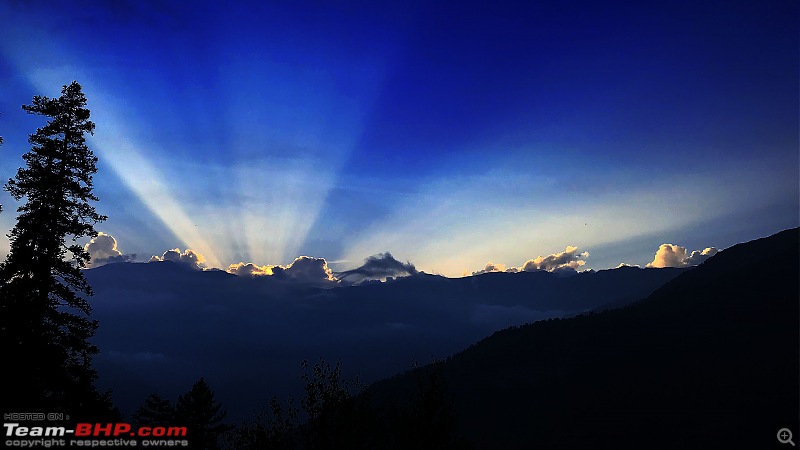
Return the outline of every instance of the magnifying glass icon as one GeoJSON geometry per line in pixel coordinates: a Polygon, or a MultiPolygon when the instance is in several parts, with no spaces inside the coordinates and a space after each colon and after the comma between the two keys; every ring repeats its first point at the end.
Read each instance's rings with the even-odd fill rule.
{"type": "Polygon", "coordinates": [[[780,443],[785,444],[790,443],[794,448],[795,444],[792,440],[792,431],[787,428],[781,428],[777,434],[777,438],[780,443]]]}

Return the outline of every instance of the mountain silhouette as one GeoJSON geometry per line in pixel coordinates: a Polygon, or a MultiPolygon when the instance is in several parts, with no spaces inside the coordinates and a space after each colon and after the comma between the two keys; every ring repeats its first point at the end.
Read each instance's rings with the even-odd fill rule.
{"type": "MultiPolygon", "coordinates": [[[[784,426],[797,432],[800,405],[799,324],[800,279],[798,229],[793,229],[726,249],[694,269],[683,272],[643,300],[622,308],[504,329],[440,363],[417,370],[422,371],[440,370],[446,382],[458,417],[458,432],[477,448],[778,448],[777,431],[784,426]]],[[[414,371],[376,383],[369,389],[377,404],[401,405],[419,374],[414,371]]]]}
{"type": "Polygon", "coordinates": [[[649,269],[627,268],[581,273],[566,278],[550,272],[496,273],[453,279],[422,273],[392,280],[346,287],[326,288],[269,277],[240,277],[220,271],[201,271],[184,264],[165,261],[149,263],[114,263],[85,271],[96,295],[92,298],[93,316],[101,322],[94,341],[102,351],[95,360],[103,387],[114,387],[114,398],[124,412],[130,412],[149,394],[155,391],[172,398],[200,376],[205,376],[234,419],[264,405],[273,394],[280,396],[298,389],[297,374],[301,360],[341,360],[346,371],[358,372],[366,383],[406,370],[416,361],[452,354],[500,329],[548,318],[569,316],[643,298],[686,269],[649,269]]]}

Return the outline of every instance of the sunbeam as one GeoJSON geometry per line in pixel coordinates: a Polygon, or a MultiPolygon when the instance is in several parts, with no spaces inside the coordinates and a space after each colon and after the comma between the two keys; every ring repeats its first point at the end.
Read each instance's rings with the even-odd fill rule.
{"type": "MultiPolygon", "coordinates": [[[[422,269],[456,276],[494,262],[516,267],[531,257],[558,252],[573,244],[592,253],[585,267],[617,266],[589,246],[606,248],[619,240],[695,232],[700,223],[718,223],[736,242],[796,224],[797,162],[796,95],[796,39],[760,40],[747,47],[690,30],[685,41],[662,40],[640,23],[627,23],[631,46],[617,38],[616,14],[605,33],[580,34],[603,26],[592,19],[524,8],[495,11],[498,19],[486,21],[488,11],[422,5],[351,7],[266,4],[243,9],[201,2],[188,8],[104,5],[76,8],[0,1],[0,16],[11,18],[0,31],[0,120],[5,173],[18,168],[26,136],[40,124],[18,110],[35,95],[55,96],[61,86],[75,80],[82,84],[97,130],[88,142],[99,158],[95,184],[100,199],[98,210],[110,218],[99,227],[141,260],[176,247],[203,255],[209,267],[227,268],[230,264],[287,265],[300,255],[343,261],[335,269],[346,270],[372,254],[389,251],[422,269]],[[757,220],[744,223],[722,219],[757,214],[757,220]],[[572,39],[561,39],[563,29],[583,30],[572,39]],[[709,47],[687,47],[695,39],[709,47]]],[[[652,256],[637,253],[653,244],[644,242],[617,256],[634,264],[652,256]]],[[[10,230],[15,202],[3,195],[2,229],[10,230]]],[[[748,25],[755,34],[788,30],[754,21],[748,25]]],[[[700,237],[683,245],[708,246],[700,237]]],[[[748,31],[730,28],[731,37],[748,31]]]]}
{"type": "Polygon", "coordinates": [[[217,256],[217,252],[200,230],[198,220],[190,217],[179,202],[172,196],[170,188],[165,184],[163,174],[137,151],[137,146],[128,139],[129,134],[119,131],[112,122],[106,120],[104,132],[91,138],[99,154],[114,170],[116,174],[124,183],[148,208],[182,243],[205,257],[207,264],[213,267],[221,267],[223,263],[217,256]]]}
{"type": "MultiPolygon", "coordinates": [[[[220,123],[221,135],[211,137],[227,146],[219,153],[229,158],[186,159],[197,152],[194,147],[207,144],[194,135],[182,142],[152,140],[153,118],[143,119],[143,111],[126,107],[128,100],[115,93],[92,72],[83,68],[70,59],[70,52],[43,41],[35,43],[42,54],[52,54],[60,64],[41,67],[17,48],[6,48],[5,53],[38,92],[49,95],[66,80],[82,79],[97,130],[88,141],[104,165],[108,165],[123,184],[171,234],[169,247],[189,248],[204,256],[207,267],[223,268],[244,260],[261,264],[287,264],[297,257],[317,220],[342,165],[346,162],[361,131],[364,107],[376,93],[380,78],[377,65],[353,69],[363,81],[364,98],[357,102],[339,92],[330,75],[289,68],[254,59],[241,69],[220,75],[221,90],[217,94],[227,110],[194,110],[195,116],[220,123]],[[312,93],[307,86],[318,87],[312,93]]],[[[188,99],[188,104],[203,106],[195,99],[188,99]]],[[[154,255],[167,249],[151,248],[154,255]]]]}
{"type": "Polygon", "coordinates": [[[296,256],[308,233],[318,216],[329,191],[334,173],[323,164],[314,164],[304,161],[279,161],[271,159],[248,165],[242,165],[235,170],[243,201],[240,212],[242,227],[250,260],[273,263],[290,263],[296,256]]]}

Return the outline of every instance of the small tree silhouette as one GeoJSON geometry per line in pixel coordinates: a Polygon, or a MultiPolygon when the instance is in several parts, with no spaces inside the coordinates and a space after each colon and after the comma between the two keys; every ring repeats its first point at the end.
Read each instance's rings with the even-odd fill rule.
{"type": "Polygon", "coordinates": [[[223,422],[227,412],[222,409],[222,405],[214,400],[214,393],[202,377],[192,386],[190,391],[178,397],[176,404],[176,418],[180,425],[186,426],[188,430],[188,438],[192,449],[213,450],[219,449],[218,439],[221,434],[231,428],[223,422]]]}
{"type": "Polygon", "coordinates": [[[226,441],[230,448],[242,450],[287,450],[296,448],[295,433],[298,427],[298,410],[294,405],[293,400],[290,396],[285,407],[274,395],[270,400],[269,405],[270,411],[263,409],[257,413],[254,422],[244,423],[226,435],[226,441]]]}
{"type": "Polygon", "coordinates": [[[366,397],[358,394],[364,390],[357,377],[351,378],[343,378],[341,372],[341,361],[332,366],[321,358],[314,366],[309,374],[307,361],[302,362],[301,367],[305,371],[301,376],[305,383],[305,395],[300,402],[303,410],[308,416],[308,421],[303,431],[307,449],[355,449],[368,447],[367,438],[370,416],[366,397]]]}
{"type": "Polygon", "coordinates": [[[138,427],[147,426],[174,426],[179,425],[176,420],[176,410],[174,405],[169,400],[165,399],[155,392],[146,397],[143,404],[132,416],[133,423],[138,427]]]}
{"type": "Polygon", "coordinates": [[[463,444],[455,437],[455,419],[451,397],[447,390],[442,361],[433,359],[429,366],[418,368],[414,362],[415,371],[413,372],[417,388],[411,398],[411,409],[407,423],[408,428],[404,439],[408,448],[427,449],[445,449],[462,448],[463,444]]]}

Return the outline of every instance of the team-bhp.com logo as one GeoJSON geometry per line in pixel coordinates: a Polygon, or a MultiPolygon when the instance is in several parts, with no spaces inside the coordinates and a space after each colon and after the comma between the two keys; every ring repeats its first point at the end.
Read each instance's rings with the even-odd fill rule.
{"type": "Polygon", "coordinates": [[[187,435],[187,428],[176,426],[169,427],[161,426],[149,427],[145,426],[134,429],[129,423],[78,423],[72,428],[61,426],[24,426],[19,423],[4,423],[6,442],[6,446],[10,447],[59,446],[86,446],[90,447],[105,446],[188,446],[188,441],[184,439],[187,435]]]}
{"type": "Polygon", "coordinates": [[[98,423],[78,423],[73,430],[65,427],[52,426],[48,427],[29,427],[21,426],[17,423],[5,423],[6,436],[22,437],[47,436],[60,436],[73,435],[77,437],[127,437],[131,436],[142,437],[185,437],[187,433],[187,427],[141,427],[135,430],[129,423],[108,423],[104,424],[98,423]]]}

